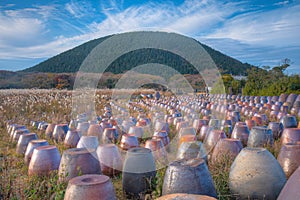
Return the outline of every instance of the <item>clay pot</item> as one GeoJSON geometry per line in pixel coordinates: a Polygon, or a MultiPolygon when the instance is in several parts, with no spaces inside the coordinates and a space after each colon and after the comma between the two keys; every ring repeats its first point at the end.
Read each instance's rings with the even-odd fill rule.
{"type": "Polygon", "coordinates": [[[28,134],[24,134],[20,135],[17,145],[17,149],[16,150],[17,154],[24,154],[28,145],[31,140],[35,140],[38,139],[37,135],[34,133],[26,133],[28,134]]]}
{"type": "Polygon", "coordinates": [[[92,149],[96,150],[99,144],[98,139],[98,137],[94,136],[82,136],[78,142],[77,147],[77,148],[81,148],[92,149]]]}
{"type": "Polygon", "coordinates": [[[102,137],[103,131],[102,127],[98,124],[91,124],[89,127],[87,132],[87,136],[97,136],[99,141],[101,141],[102,137]]]}
{"type": "Polygon", "coordinates": [[[286,128],[297,128],[297,121],[295,116],[288,115],[283,117],[282,117],[280,121],[283,125],[285,129],[286,128]]]}
{"type": "Polygon", "coordinates": [[[234,128],[233,132],[232,133],[231,138],[235,139],[239,139],[245,147],[247,145],[248,141],[248,139],[250,132],[247,125],[236,125],[234,128]]]}
{"type": "Polygon", "coordinates": [[[275,140],[280,138],[283,131],[283,127],[282,123],[278,122],[270,122],[268,126],[268,128],[272,130],[273,136],[273,137],[275,140]]]}
{"type": "Polygon", "coordinates": [[[280,193],[277,199],[278,200],[293,200],[300,199],[300,192],[299,188],[300,182],[300,167],[298,167],[296,171],[292,174],[283,188],[280,193]]]}
{"type": "Polygon", "coordinates": [[[13,135],[12,138],[13,143],[14,142],[18,142],[19,139],[21,135],[26,134],[30,133],[29,132],[29,130],[27,129],[19,129],[15,130],[13,135]]]}
{"type": "Polygon", "coordinates": [[[31,140],[28,145],[25,152],[25,156],[24,160],[25,164],[29,165],[34,149],[40,146],[44,146],[49,145],[47,140],[31,140]]]}
{"type": "Polygon", "coordinates": [[[170,131],[168,123],[160,121],[157,121],[155,122],[154,131],[159,132],[160,131],[164,131],[169,132],[170,131]]]}
{"type": "Polygon", "coordinates": [[[138,138],[142,138],[144,133],[144,131],[142,127],[138,126],[131,126],[129,129],[128,134],[136,136],[138,138]]]}
{"type": "Polygon", "coordinates": [[[209,123],[205,120],[201,119],[195,119],[193,122],[193,128],[197,131],[195,132],[199,133],[201,128],[203,125],[207,125],[209,123]]]}
{"type": "Polygon", "coordinates": [[[118,147],[114,144],[103,144],[98,146],[97,151],[98,158],[100,162],[101,169],[103,174],[109,176],[114,176],[120,174],[122,170],[123,166],[123,161],[120,153],[118,147]]]}
{"type": "Polygon", "coordinates": [[[123,135],[122,135],[120,143],[120,148],[123,150],[127,151],[127,150],[132,148],[140,146],[139,145],[139,143],[137,137],[133,135],[125,134],[123,135]]]}
{"type": "Polygon", "coordinates": [[[111,181],[107,176],[103,175],[99,175],[89,174],[90,175],[85,175],[77,177],[74,178],[69,181],[64,198],[64,200],[80,200],[84,199],[97,200],[115,200],[117,199],[113,185],[111,181]]]}
{"type": "Polygon", "coordinates": [[[204,145],[207,152],[207,154],[211,154],[213,150],[213,149],[217,143],[220,139],[226,138],[226,133],[225,135],[224,131],[220,130],[210,130],[208,134],[206,138],[205,137],[204,145]]]}
{"type": "Polygon", "coordinates": [[[285,175],[281,167],[277,161],[271,153],[267,150],[263,148],[252,148],[246,147],[240,152],[232,164],[231,169],[229,175],[229,185],[231,193],[237,196],[238,199],[276,199],[278,196],[286,181],[285,175]]]}
{"type": "Polygon", "coordinates": [[[31,159],[29,164],[28,173],[29,176],[34,175],[43,176],[48,175],[51,171],[56,170],[59,168],[60,161],[61,157],[59,152],[56,146],[50,145],[46,146],[41,146],[34,149],[31,159]]]}
{"type": "Polygon", "coordinates": [[[12,126],[9,132],[10,134],[10,138],[12,139],[16,130],[25,129],[27,130],[26,126],[22,125],[19,125],[16,124],[12,125],[12,126]]]}
{"type": "Polygon", "coordinates": [[[208,126],[209,124],[209,126],[214,128],[215,129],[219,129],[221,125],[221,123],[219,119],[210,119],[208,126]]]}
{"type": "Polygon", "coordinates": [[[186,194],[182,193],[174,193],[176,194],[171,194],[162,196],[156,199],[157,200],[216,200],[216,198],[207,196],[205,195],[186,194]]]}
{"type": "Polygon", "coordinates": [[[47,129],[45,131],[46,138],[52,138],[53,132],[56,125],[57,124],[48,124],[47,129]]]}
{"type": "Polygon", "coordinates": [[[64,141],[65,136],[67,132],[69,129],[67,124],[57,124],[54,129],[53,131],[52,138],[57,141],[64,141]]]}
{"type": "Polygon", "coordinates": [[[300,165],[300,143],[296,144],[290,143],[286,143],[288,144],[283,144],[281,148],[277,159],[288,179],[292,174],[300,165]]]}
{"type": "Polygon", "coordinates": [[[246,119],[248,120],[245,121],[247,126],[248,126],[249,130],[253,129],[251,128],[257,125],[256,124],[255,120],[246,119]]]}
{"type": "Polygon", "coordinates": [[[179,140],[182,136],[187,135],[195,135],[196,137],[196,130],[192,127],[184,127],[180,129],[178,136],[179,140]]]}
{"type": "Polygon", "coordinates": [[[190,124],[186,121],[180,121],[182,122],[178,122],[176,125],[176,131],[179,132],[181,128],[188,127],[189,125],[190,124]]]}
{"type": "Polygon", "coordinates": [[[82,135],[87,135],[88,130],[90,125],[88,122],[79,122],[77,125],[77,129],[81,131],[82,133],[82,135]]]}
{"type": "Polygon", "coordinates": [[[192,141],[188,142],[182,142],[177,152],[176,160],[177,159],[188,159],[201,158],[207,161],[207,157],[205,149],[202,143],[198,141],[192,141]]]}
{"type": "Polygon", "coordinates": [[[211,158],[212,162],[215,163],[224,161],[224,159],[229,160],[233,162],[233,161],[242,149],[244,147],[239,139],[225,138],[220,140],[219,140],[214,149],[211,158]]]}
{"type": "Polygon", "coordinates": [[[198,135],[198,140],[202,141],[203,142],[207,136],[210,130],[212,130],[212,128],[207,125],[203,125],[200,130],[200,131],[198,135]]]}
{"type": "Polygon", "coordinates": [[[300,128],[285,128],[283,131],[281,138],[281,144],[291,143],[295,143],[300,141],[300,128]]]}
{"type": "Polygon", "coordinates": [[[165,195],[175,193],[180,193],[197,194],[210,196],[217,197],[217,196],[212,178],[206,164],[204,160],[197,158],[198,159],[184,160],[177,160],[171,163],[168,167],[165,174],[163,186],[162,190],[162,194],[165,195]]]}
{"type": "Polygon", "coordinates": [[[156,173],[156,168],[154,158],[150,149],[138,147],[134,148],[128,150],[126,155],[124,164],[123,168],[122,181],[123,189],[127,197],[138,197],[148,192],[151,192],[151,182],[154,178],[156,173]]]}
{"type": "Polygon", "coordinates": [[[91,174],[101,174],[101,171],[100,164],[97,157],[95,150],[91,149],[81,148],[73,148],[64,151],[61,160],[59,167],[59,179],[62,181],[68,181],[73,178],[80,175],[91,174]]]}
{"type": "Polygon", "coordinates": [[[66,135],[65,139],[64,140],[64,144],[66,147],[75,148],[77,145],[79,141],[81,136],[82,136],[82,134],[80,130],[69,130],[66,135]]]}
{"type": "Polygon", "coordinates": [[[254,127],[253,127],[249,136],[247,146],[250,147],[260,147],[273,146],[274,141],[273,138],[272,130],[265,127],[261,127],[258,126],[254,127]]]}
{"type": "Polygon", "coordinates": [[[233,125],[222,125],[221,128],[221,130],[225,132],[226,136],[230,138],[232,134],[233,129],[232,126],[233,125]]]}
{"type": "Polygon", "coordinates": [[[168,159],[166,149],[165,151],[164,145],[161,139],[150,139],[145,142],[145,148],[146,148],[150,149],[152,153],[156,163],[156,166],[160,165],[164,165],[168,164],[168,159]]]}
{"type": "Polygon", "coordinates": [[[116,128],[105,128],[102,136],[102,143],[116,143],[118,138],[118,133],[116,128]]]}

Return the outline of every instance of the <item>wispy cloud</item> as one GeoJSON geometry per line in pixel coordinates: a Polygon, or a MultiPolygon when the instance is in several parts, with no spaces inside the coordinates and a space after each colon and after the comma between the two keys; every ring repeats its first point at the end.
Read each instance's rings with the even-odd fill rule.
{"type": "Polygon", "coordinates": [[[86,1],[77,1],[73,0],[68,3],[65,4],[65,8],[70,14],[76,18],[80,18],[84,17],[88,15],[90,18],[96,12],[95,8],[93,8],[90,2],[86,1]]]}

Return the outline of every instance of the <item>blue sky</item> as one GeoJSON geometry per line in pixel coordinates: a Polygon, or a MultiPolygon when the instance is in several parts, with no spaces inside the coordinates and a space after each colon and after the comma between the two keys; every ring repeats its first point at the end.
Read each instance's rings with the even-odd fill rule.
{"type": "Polygon", "coordinates": [[[272,66],[278,65],[283,58],[291,58],[292,64],[287,73],[300,73],[300,0],[255,0],[233,1],[201,0],[178,0],[174,1],[162,0],[151,1],[141,0],[136,1],[118,0],[100,0],[96,1],[74,0],[39,1],[29,0],[1,0],[0,5],[0,70],[18,70],[30,67],[50,57],[90,40],[111,34],[139,30],[152,30],[174,32],[194,38],[226,54],[245,62],[259,66],[267,65],[272,66]]]}

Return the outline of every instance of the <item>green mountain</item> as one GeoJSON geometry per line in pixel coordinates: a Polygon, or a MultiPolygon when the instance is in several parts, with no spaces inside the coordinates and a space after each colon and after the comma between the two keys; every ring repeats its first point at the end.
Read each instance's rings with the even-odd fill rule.
{"type": "MultiPolygon", "coordinates": [[[[157,49],[153,49],[142,49],[134,51],[128,53],[123,55],[116,60],[108,67],[106,71],[116,74],[124,73],[132,68],[142,64],[151,63],[157,63],[164,64],[173,68],[182,74],[196,74],[197,72],[190,63],[181,57],[177,55],[167,51],[157,49]]],[[[21,72],[35,72],[58,73],[73,73],[78,71],[82,63],[87,56],[92,50],[95,47],[103,41],[112,36],[108,36],[93,40],[92,40],[55,56],[44,61],[32,67],[26,69],[21,72]]],[[[233,58],[223,54],[220,52],[213,49],[206,45],[200,43],[203,47],[210,55],[216,64],[222,74],[246,75],[246,70],[252,67],[251,64],[243,63],[233,58]]]]}

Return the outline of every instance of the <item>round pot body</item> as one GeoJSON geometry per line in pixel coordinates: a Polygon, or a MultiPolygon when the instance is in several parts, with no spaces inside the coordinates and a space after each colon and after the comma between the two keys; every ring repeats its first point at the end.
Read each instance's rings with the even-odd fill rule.
{"type": "Polygon", "coordinates": [[[49,145],[48,141],[46,140],[31,140],[28,145],[26,149],[25,154],[24,160],[25,164],[29,165],[34,149],[40,146],[44,146],[49,145]]]}
{"type": "Polygon", "coordinates": [[[278,196],[277,200],[293,200],[300,199],[300,192],[299,188],[300,182],[300,167],[297,168],[297,169],[291,176],[288,180],[287,182],[281,191],[279,196],[278,196]]]}
{"type": "Polygon", "coordinates": [[[138,147],[139,145],[138,138],[136,136],[127,134],[123,134],[125,135],[122,135],[120,143],[120,147],[121,149],[126,151],[131,148],[138,147]]]}
{"type": "Polygon", "coordinates": [[[198,140],[202,141],[203,142],[211,129],[212,129],[214,128],[207,126],[209,125],[203,125],[200,130],[200,131],[198,135],[198,140]]]}
{"type": "Polygon", "coordinates": [[[255,120],[247,119],[245,122],[249,129],[250,131],[252,128],[252,127],[256,126],[256,121],[255,120]]]}
{"type": "Polygon", "coordinates": [[[145,142],[145,148],[146,148],[150,149],[154,157],[156,164],[156,166],[160,165],[164,165],[168,164],[168,163],[167,153],[164,147],[164,145],[161,139],[150,139],[145,142]]]}
{"type": "Polygon", "coordinates": [[[196,130],[192,127],[184,127],[180,129],[178,136],[179,140],[182,136],[187,135],[195,135],[196,137],[196,130]]]}
{"type": "Polygon", "coordinates": [[[78,142],[77,147],[77,148],[81,148],[94,149],[94,150],[97,149],[98,145],[99,145],[98,138],[99,137],[93,136],[82,136],[78,142]]]}
{"type": "Polygon", "coordinates": [[[51,123],[50,125],[49,123],[45,131],[45,134],[47,138],[52,138],[53,132],[56,125],[56,124],[51,123]]]}
{"type": "Polygon", "coordinates": [[[101,141],[102,137],[103,131],[102,127],[98,124],[91,124],[88,129],[87,134],[89,136],[97,136],[99,141],[101,141]]]}
{"type": "Polygon", "coordinates": [[[295,170],[300,166],[300,143],[286,143],[288,144],[283,144],[281,148],[278,156],[277,159],[283,170],[288,178],[292,175],[295,170]]]}
{"type": "Polygon", "coordinates": [[[278,122],[270,122],[268,126],[268,128],[272,130],[274,140],[275,139],[279,139],[281,136],[283,131],[283,127],[282,123],[278,122]]]}
{"type": "Polygon", "coordinates": [[[289,115],[285,115],[287,116],[282,117],[280,121],[283,125],[285,129],[286,128],[297,128],[297,121],[295,116],[289,115]]]}
{"type": "Polygon", "coordinates": [[[111,181],[108,176],[102,175],[92,174],[90,175],[85,175],[77,177],[74,178],[69,181],[67,189],[65,195],[64,200],[80,200],[84,199],[97,200],[115,200],[117,199],[113,185],[111,181]]]}
{"type": "Polygon", "coordinates": [[[118,147],[114,144],[101,144],[103,145],[99,145],[97,149],[97,155],[100,162],[101,168],[103,174],[109,176],[114,176],[119,174],[122,170],[123,165],[123,161],[120,153],[118,147]]]}
{"type": "Polygon", "coordinates": [[[261,147],[272,146],[274,142],[273,137],[272,130],[265,127],[261,127],[255,126],[257,127],[253,127],[250,134],[248,139],[248,143],[247,146],[250,147],[261,147]]]}
{"type": "Polygon", "coordinates": [[[34,149],[29,165],[28,171],[28,175],[36,175],[41,176],[48,175],[51,171],[56,170],[59,168],[60,161],[61,157],[59,152],[56,146],[50,145],[46,146],[41,146],[34,149]]]}
{"type": "Polygon", "coordinates": [[[122,181],[123,189],[128,198],[136,197],[135,198],[145,194],[145,193],[150,192],[151,187],[151,183],[155,176],[156,172],[156,168],[154,158],[150,149],[138,147],[134,148],[128,150],[125,159],[123,168],[122,181]]]}
{"type": "Polygon", "coordinates": [[[101,170],[99,162],[95,150],[91,149],[81,148],[72,148],[74,149],[69,149],[64,151],[63,156],[62,156],[59,168],[59,179],[65,181],[69,181],[70,179],[80,175],[91,174],[101,174],[101,170]]]}
{"type": "Polygon", "coordinates": [[[15,130],[12,137],[12,141],[14,142],[18,142],[19,139],[21,135],[25,134],[30,133],[28,129],[18,129],[16,130],[15,130]]]}
{"type": "Polygon", "coordinates": [[[129,129],[128,134],[136,136],[138,138],[142,138],[144,133],[144,129],[140,126],[131,126],[129,129]]]}
{"type": "Polygon", "coordinates": [[[82,133],[83,135],[87,135],[88,130],[90,125],[88,122],[79,122],[77,125],[77,129],[79,129],[82,133]]]}
{"type": "Polygon", "coordinates": [[[216,191],[213,182],[212,178],[205,162],[203,159],[195,159],[187,160],[177,160],[171,163],[170,164],[166,171],[162,190],[162,194],[164,195],[176,193],[180,193],[197,194],[210,196],[217,197],[216,191]]]}
{"type": "Polygon", "coordinates": [[[38,139],[37,135],[34,133],[26,133],[28,134],[24,134],[20,135],[17,145],[17,149],[16,150],[17,154],[25,154],[26,149],[30,141],[38,139]]]}
{"type": "Polygon", "coordinates": [[[75,148],[77,145],[80,139],[80,138],[82,135],[81,131],[77,129],[78,130],[70,130],[68,131],[64,140],[64,145],[71,148],[75,148]]]}
{"type": "Polygon", "coordinates": [[[105,128],[102,136],[102,143],[116,143],[118,138],[118,133],[116,128],[105,128]]]}
{"type": "Polygon", "coordinates": [[[67,132],[69,129],[67,124],[59,124],[57,125],[56,125],[53,131],[52,138],[57,141],[64,141],[65,136],[67,133],[67,132]]]}
{"type": "Polygon", "coordinates": [[[229,185],[231,193],[237,195],[239,199],[276,199],[280,192],[286,182],[286,177],[281,167],[277,161],[271,153],[267,150],[263,148],[252,148],[246,147],[239,153],[232,165],[230,170],[229,177],[229,185]]]}
{"type": "Polygon", "coordinates": [[[220,140],[219,140],[214,149],[212,154],[211,159],[213,163],[220,162],[224,161],[225,159],[233,162],[236,157],[242,149],[244,147],[239,139],[225,138],[220,140]]]}
{"type": "Polygon", "coordinates": [[[218,130],[210,130],[208,134],[206,138],[205,137],[204,145],[207,152],[207,154],[211,154],[213,150],[213,149],[217,143],[220,139],[226,138],[226,135],[224,131],[218,130]]]}
{"type": "Polygon", "coordinates": [[[295,143],[300,141],[300,128],[285,128],[283,131],[281,138],[281,144],[291,143],[295,143]]]}
{"type": "Polygon", "coordinates": [[[231,138],[235,139],[239,139],[245,147],[247,145],[250,132],[247,125],[236,125],[233,130],[232,135],[231,133],[231,138]]]}

